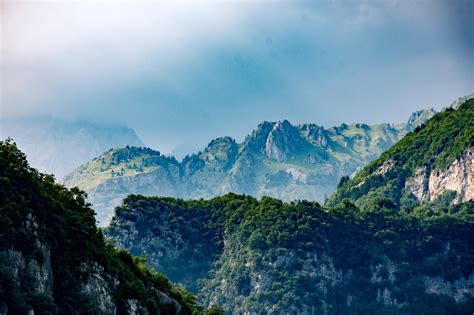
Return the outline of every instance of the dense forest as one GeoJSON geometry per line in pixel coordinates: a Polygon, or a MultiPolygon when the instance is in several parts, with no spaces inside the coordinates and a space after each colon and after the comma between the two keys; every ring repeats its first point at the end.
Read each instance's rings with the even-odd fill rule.
{"type": "Polygon", "coordinates": [[[124,250],[116,249],[105,241],[101,231],[96,228],[95,213],[85,201],[85,194],[77,189],[68,189],[56,183],[52,176],[39,173],[28,165],[26,157],[11,140],[0,141],[0,314],[26,314],[32,310],[37,314],[220,314],[220,309],[216,307],[206,310],[199,306],[195,297],[184,289],[173,284],[164,276],[147,267],[143,258],[134,257],[124,250]]]}
{"type": "Polygon", "coordinates": [[[305,201],[286,203],[270,198],[260,200],[247,196],[230,194],[209,200],[184,201],[180,199],[129,196],[117,210],[116,217],[107,232],[121,246],[129,249],[135,254],[145,254],[156,269],[167,274],[173,280],[183,284],[207,302],[217,302],[233,313],[317,313],[321,312],[373,314],[390,313],[425,314],[468,314],[474,307],[474,298],[468,286],[473,284],[474,250],[473,202],[453,207],[456,215],[448,214],[423,218],[399,212],[394,204],[387,200],[375,200],[367,210],[361,211],[348,201],[332,209],[323,208],[317,203],[305,201]],[[449,289],[437,291],[436,286],[444,286],[449,289]]]}

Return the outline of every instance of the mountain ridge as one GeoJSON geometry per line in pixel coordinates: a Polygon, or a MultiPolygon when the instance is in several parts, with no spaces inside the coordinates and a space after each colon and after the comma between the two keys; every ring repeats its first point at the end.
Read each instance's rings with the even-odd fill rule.
{"type": "Polygon", "coordinates": [[[352,179],[345,181],[329,201],[328,205],[334,205],[346,198],[353,200],[359,206],[364,206],[367,190],[384,197],[389,196],[396,205],[410,204],[413,199],[425,201],[434,201],[449,190],[455,193],[451,202],[471,200],[474,196],[474,162],[472,157],[474,149],[474,125],[471,120],[474,115],[474,98],[468,99],[455,108],[448,108],[436,115],[425,124],[415,129],[377,159],[368,165],[352,179]],[[459,175],[463,178],[459,181],[459,175]]]}
{"type": "Polygon", "coordinates": [[[421,123],[433,115],[433,109],[414,113],[407,123],[398,125],[384,124],[369,125],[360,123],[344,124],[326,129],[315,124],[292,125],[287,119],[280,122],[262,122],[240,143],[229,137],[222,137],[211,140],[204,150],[192,155],[185,156],[180,162],[173,157],[149,157],[145,148],[128,147],[107,152],[64,177],[63,183],[69,187],[77,186],[87,192],[99,215],[99,220],[103,225],[111,218],[113,207],[129,194],[159,195],[189,198],[209,198],[229,192],[248,194],[260,197],[267,195],[284,200],[305,199],[322,201],[335,190],[340,177],[351,174],[375,158],[410,130],[417,123],[421,123]],[[127,161],[116,162],[116,156],[135,154],[138,158],[127,161]],[[144,152],[141,158],[136,152],[144,152]]]}

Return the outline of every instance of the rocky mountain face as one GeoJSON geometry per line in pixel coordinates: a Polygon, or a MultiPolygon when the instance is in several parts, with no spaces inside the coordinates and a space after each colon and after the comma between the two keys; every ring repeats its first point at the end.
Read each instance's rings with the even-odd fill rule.
{"type": "Polygon", "coordinates": [[[194,296],[169,282],[164,276],[146,267],[144,260],[133,256],[106,243],[101,232],[95,226],[94,212],[85,201],[85,195],[77,189],[68,190],[63,186],[56,184],[51,176],[42,174],[28,166],[25,155],[10,141],[0,141],[0,314],[102,314],[106,315],[119,314],[211,314],[198,305],[194,296]]]}
{"type": "Polygon", "coordinates": [[[435,114],[433,109],[414,113],[406,123],[397,125],[382,124],[369,126],[365,124],[345,124],[327,129],[315,124],[292,125],[289,121],[275,122],[263,122],[240,144],[228,137],[220,138],[211,141],[204,151],[186,157],[180,162],[149,149],[130,147],[109,151],[75,170],[64,178],[64,184],[69,187],[77,186],[86,191],[96,211],[101,224],[106,224],[112,216],[114,207],[129,194],[136,194],[168,196],[187,198],[209,198],[231,192],[253,195],[259,198],[266,195],[285,200],[294,200],[301,199],[322,201],[335,190],[340,177],[350,175],[377,157],[408,132],[435,114]]]}
{"type": "Polygon", "coordinates": [[[20,149],[25,152],[32,166],[43,172],[52,174],[59,179],[76,168],[109,149],[123,147],[127,145],[142,146],[144,145],[133,130],[128,127],[103,125],[84,121],[70,122],[45,118],[37,119],[5,119],[0,121],[0,139],[13,138],[20,149]]]}
{"type": "Polygon", "coordinates": [[[454,203],[470,201],[474,199],[474,147],[469,147],[464,153],[445,169],[439,170],[429,170],[426,166],[417,168],[414,172],[413,176],[408,177],[405,182],[405,193],[413,196],[417,199],[423,201],[429,201],[433,202],[443,195],[446,191],[455,192],[454,203]]]}

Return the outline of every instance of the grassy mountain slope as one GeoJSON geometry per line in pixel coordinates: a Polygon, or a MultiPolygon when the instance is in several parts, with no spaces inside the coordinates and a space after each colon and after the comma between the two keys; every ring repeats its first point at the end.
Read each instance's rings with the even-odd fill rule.
{"type": "Polygon", "coordinates": [[[204,151],[186,157],[179,164],[175,159],[161,156],[159,152],[148,149],[129,147],[110,151],[84,165],[64,178],[64,183],[69,187],[77,186],[86,191],[99,214],[98,220],[105,225],[113,214],[113,207],[129,194],[157,195],[190,198],[209,198],[229,192],[250,194],[257,197],[267,195],[286,200],[304,199],[322,201],[335,190],[339,177],[351,174],[377,157],[417,124],[427,119],[433,114],[433,109],[414,113],[407,123],[395,126],[387,124],[374,125],[356,124],[338,126],[327,129],[314,124],[294,126],[287,121],[262,123],[240,145],[229,137],[219,138],[211,141],[204,151]]]}
{"type": "Polygon", "coordinates": [[[29,167],[24,154],[10,140],[0,141],[0,314],[26,314],[32,310],[36,314],[196,314],[203,313],[203,309],[198,306],[194,297],[182,289],[174,286],[162,275],[146,267],[144,260],[130,256],[126,251],[116,249],[104,241],[101,231],[96,228],[94,212],[85,201],[85,194],[77,189],[68,190],[63,186],[55,183],[53,177],[40,173],[29,167]]]}

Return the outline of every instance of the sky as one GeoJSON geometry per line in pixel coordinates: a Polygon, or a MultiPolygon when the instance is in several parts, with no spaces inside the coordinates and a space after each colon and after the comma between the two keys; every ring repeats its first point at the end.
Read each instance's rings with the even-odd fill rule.
{"type": "Polygon", "coordinates": [[[405,122],[412,111],[429,107],[440,109],[460,97],[474,92],[474,0],[428,0],[340,1],[115,1],[35,1],[1,0],[0,5],[1,48],[0,119],[46,116],[68,120],[87,120],[110,124],[122,124],[134,128],[144,143],[163,152],[180,156],[202,149],[213,137],[228,136],[241,140],[261,122],[287,119],[294,124],[310,122],[328,127],[351,122],[405,122]]]}

